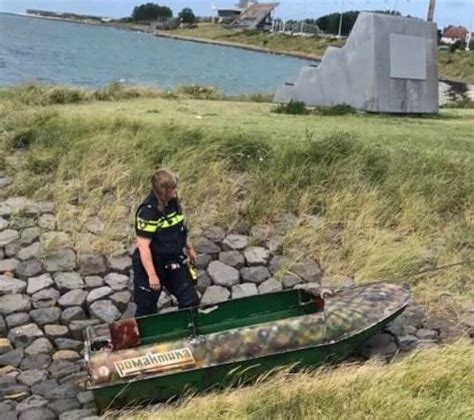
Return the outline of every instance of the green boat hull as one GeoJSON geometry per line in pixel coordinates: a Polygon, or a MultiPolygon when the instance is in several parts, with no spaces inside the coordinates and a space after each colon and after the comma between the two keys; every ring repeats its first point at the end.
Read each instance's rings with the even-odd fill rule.
{"type": "Polygon", "coordinates": [[[254,359],[184,371],[164,376],[153,377],[105,387],[90,388],[94,394],[97,406],[101,412],[110,409],[137,405],[142,403],[167,401],[186,394],[250,383],[262,375],[277,371],[283,368],[290,368],[294,370],[300,370],[313,369],[324,364],[335,363],[342,361],[368,339],[382,330],[384,326],[403,312],[404,308],[374,326],[358,334],[334,343],[320,345],[292,351],[284,352],[254,359]]]}

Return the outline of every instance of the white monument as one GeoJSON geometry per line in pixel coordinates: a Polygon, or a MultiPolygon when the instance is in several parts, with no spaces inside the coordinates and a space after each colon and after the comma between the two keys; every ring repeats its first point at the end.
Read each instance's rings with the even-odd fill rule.
{"type": "Polygon", "coordinates": [[[363,12],[359,16],[344,47],[340,48],[331,47],[327,49],[319,66],[308,66],[303,68],[294,83],[287,83],[276,91],[274,102],[287,103],[292,100],[304,102],[307,106],[332,106],[340,104],[347,104],[357,109],[370,112],[393,113],[438,113],[437,24],[419,19],[363,12]]]}

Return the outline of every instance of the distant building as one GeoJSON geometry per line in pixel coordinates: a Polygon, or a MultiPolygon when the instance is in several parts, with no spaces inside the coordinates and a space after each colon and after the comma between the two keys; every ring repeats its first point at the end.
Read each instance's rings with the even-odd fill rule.
{"type": "Polygon", "coordinates": [[[218,23],[229,23],[234,21],[239,17],[243,10],[243,9],[235,7],[236,8],[227,8],[217,9],[217,13],[218,23]]]}
{"type": "Polygon", "coordinates": [[[457,42],[457,41],[468,42],[468,38],[470,34],[469,30],[464,27],[460,26],[451,26],[451,25],[443,30],[441,39],[441,43],[451,45],[457,42]]]}
{"type": "Polygon", "coordinates": [[[244,9],[233,23],[233,26],[251,30],[259,29],[264,30],[270,30],[272,23],[272,16],[273,12],[280,3],[253,3],[249,2],[248,7],[244,9]]]}

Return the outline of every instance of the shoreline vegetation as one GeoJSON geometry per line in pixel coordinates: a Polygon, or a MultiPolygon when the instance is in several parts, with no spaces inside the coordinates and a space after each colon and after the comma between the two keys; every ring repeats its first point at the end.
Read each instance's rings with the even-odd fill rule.
{"type": "MultiPolygon", "coordinates": [[[[210,23],[200,23],[196,28],[153,31],[149,25],[121,22],[88,22],[77,19],[60,18],[22,14],[11,14],[18,16],[74,23],[147,33],[154,36],[163,37],[184,41],[202,43],[249,50],[259,52],[280,55],[284,55],[302,59],[320,61],[327,47],[331,46],[340,47],[344,45],[344,40],[307,37],[297,37],[289,35],[265,33],[260,31],[243,31],[235,29],[226,29],[219,25],[210,23]]],[[[439,78],[454,81],[462,81],[468,83],[474,83],[474,52],[456,51],[452,52],[439,50],[439,78]]]]}
{"type": "MultiPolygon", "coordinates": [[[[473,303],[474,189],[472,169],[474,165],[474,109],[442,109],[437,116],[399,116],[346,113],[342,115],[310,112],[296,115],[281,112],[272,104],[249,97],[243,102],[219,96],[210,87],[182,87],[173,93],[115,84],[95,91],[67,87],[34,85],[0,89],[0,169],[12,182],[1,190],[6,197],[24,196],[56,203],[58,229],[79,234],[92,216],[104,221],[104,229],[97,242],[87,242],[87,252],[113,252],[114,231],[131,229],[132,210],[146,192],[150,170],[164,165],[179,174],[180,192],[193,233],[206,226],[218,225],[226,229],[270,223],[283,215],[297,221],[283,239],[283,254],[297,259],[308,257],[320,261],[327,285],[336,285],[350,277],[356,285],[378,279],[410,284],[413,299],[440,320],[439,327],[460,326],[473,303]],[[422,277],[409,274],[424,271],[422,277]]],[[[466,335],[464,339],[445,342],[437,348],[420,349],[387,365],[376,361],[323,368],[313,373],[296,374],[285,372],[251,386],[185,398],[176,402],[138,410],[107,413],[105,418],[170,419],[310,418],[337,419],[351,414],[353,419],[380,418],[444,418],[471,419],[474,415],[470,398],[474,385],[472,371],[474,359],[472,340],[466,335]]]]}

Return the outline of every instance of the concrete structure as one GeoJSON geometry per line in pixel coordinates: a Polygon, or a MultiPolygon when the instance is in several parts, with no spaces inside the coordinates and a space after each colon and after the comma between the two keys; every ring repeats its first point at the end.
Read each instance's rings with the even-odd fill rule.
{"type": "Polygon", "coordinates": [[[286,103],[292,100],[301,101],[310,106],[333,106],[339,104],[347,104],[357,109],[372,112],[395,113],[438,113],[437,31],[436,24],[418,19],[371,13],[360,13],[348,40],[343,48],[329,47],[324,55],[320,65],[304,67],[294,83],[287,83],[276,92],[274,102],[286,103]]]}

